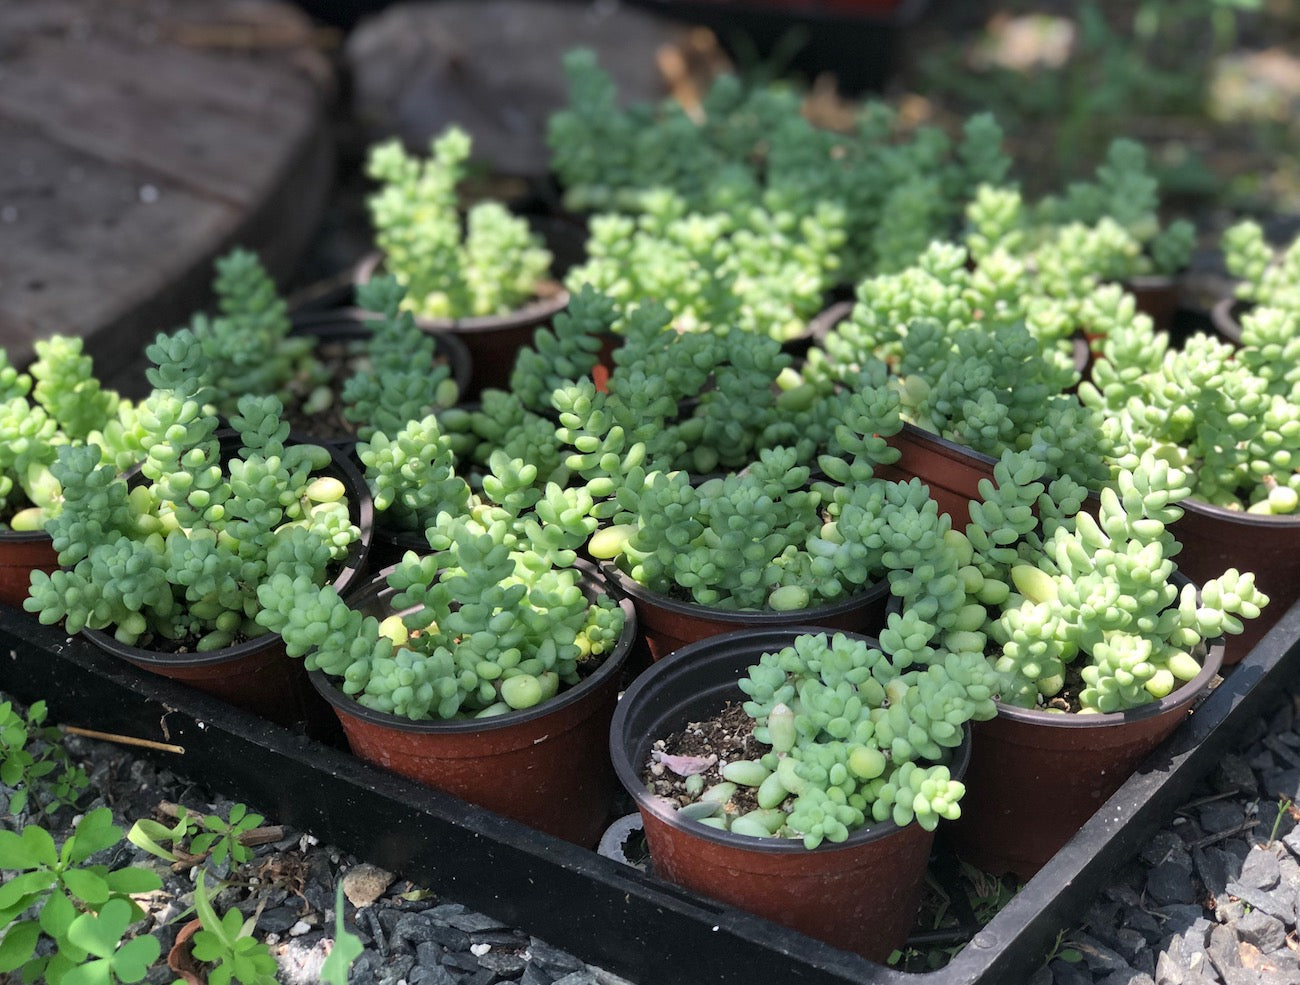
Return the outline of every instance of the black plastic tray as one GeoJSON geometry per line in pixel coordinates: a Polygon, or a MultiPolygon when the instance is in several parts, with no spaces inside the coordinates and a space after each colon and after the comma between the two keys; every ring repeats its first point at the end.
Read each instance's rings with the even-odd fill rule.
{"type": "Polygon", "coordinates": [[[173,771],[422,885],[549,941],[635,982],[659,985],[775,981],[830,985],[960,985],[1024,980],[1042,961],[1063,929],[1075,924],[1114,870],[1132,857],[1189,797],[1194,784],[1239,743],[1247,724],[1268,712],[1300,665],[1300,602],[1044,869],[941,970],[922,973],[899,972],[678,889],[631,868],[374,768],[336,749],[249,716],[221,702],[113,661],[85,642],[0,605],[0,688],[25,702],[46,699],[54,721],[181,746],[184,753],[147,753],[173,771]]]}

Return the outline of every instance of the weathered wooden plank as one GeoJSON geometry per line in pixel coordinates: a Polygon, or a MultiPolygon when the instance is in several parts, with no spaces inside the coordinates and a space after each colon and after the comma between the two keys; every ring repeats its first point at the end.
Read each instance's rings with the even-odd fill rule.
{"type": "Polygon", "coordinates": [[[52,140],[111,162],[143,170],[196,191],[243,205],[253,200],[278,169],[287,143],[292,146],[311,125],[320,98],[306,81],[284,72],[256,72],[255,66],[197,51],[160,45],[130,47],[108,39],[34,39],[3,63],[4,77],[0,89],[0,115],[22,120],[45,131],[52,140]]]}
{"type": "Polygon", "coordinates": [[[241,210],[225,202],[195,194],[152,177],[147,178],[49,140],[29,125],[0,118],[0,269],[0,334],[12,356],[25,357],[30,339],[58,332],[87,335],[161,291],[181,268],[208,254],[212,242],[227,238],[241,219],[241,210]]]}
{"type": "Polygon", "coordinates": [[[32,340],[59,331],[83,336],[104,380],[135,395],[143,391],[141,348],[159,331],[173,329],[209,303],[213,259],[238,244],[258,251],[275,277],[290,273],[315,226],[332,177],[333,153],[325,126],[324,102],[332,81],[310,44],[310,24],[292,5],[219,0],[44,0],[40,3],[0,4],[0,341],[17,361],[30,356],[32,340]]]}

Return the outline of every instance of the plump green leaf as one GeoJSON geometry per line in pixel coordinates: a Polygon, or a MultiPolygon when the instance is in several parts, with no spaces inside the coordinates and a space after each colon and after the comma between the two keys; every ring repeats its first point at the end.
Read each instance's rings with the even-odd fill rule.
{"type": "Polygon", "coordinates": [[[83,913],[74,920],[68,929],[68,939],[91,954],[101,958],[112,958],[132,918],[130,903],[121,899],[111,899],[103,905],[98,913],[83,913]]]}
{"type": "Polygon", "coordinates": [[[161,953],[161,945],[157,938],[146,933],[125,942],[119,949],[113,961],[114,970],[119,980],[129,983],[140,981],[146,976],[150,968],[158,959],[161,953]]]}
{"type": "Polygon", "coordinates": [[[24,900],[30,900],[54,884],[57,878],[54,872],[46,870],[38,870],[33,872],[27,872],[14,877],[0,887],[0,911],[6,910],[17,905],[24,900]]]}
{"type": "Polygon", "coordinates": [[[60,985],[113,985],[112,961],[106,959],[99,959],[86,962],[70,969],[61,978],[60,985]]]}
{"type": "Polygon", "coordinates": [[[87,869],[69,869],[63,875],[63,881],[72,894],[92,906],[97,906],[108,900],[110,895],[110,890],[107,882],[101,875],[87,869]]]}
{"type": "Polygon", "coordinates": [[[38,865],[55,866],[58,862],[58,849],[51,835],[44,829],[38,826],[30,825],[22,830],[20,835],[21,841],[27,853],[27,861],[14,867],[21,868],[32,868],[38,865]]]}
{"type": "Polygon", "coordinates": [[[76,843],[71,860],[75,862],[83,861],[95,853],[116,844],[122,838],[123,832],[113,824],[112,812],[109,808],[103,807],[88,812],[78,824],[75,830],[76,843]]]}
{"type": "Polygon", "coordinates": [[[34,919],[11,925],[0,940],[0,973],[12,972],[25,964],[33,956],[40,933],[40,927],[34,919]]]}
{"type": "Polygon", "coordinates": [[[162,887],[162,880],[158,874],[146,868],[133,866],[116,870],[107,874],[105,879],[112,893],[129,895],[152,892],[162,887]]]}

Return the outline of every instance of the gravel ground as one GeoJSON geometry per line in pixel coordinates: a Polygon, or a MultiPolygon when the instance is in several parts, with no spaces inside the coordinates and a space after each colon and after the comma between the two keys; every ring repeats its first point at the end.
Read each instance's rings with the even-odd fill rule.
{"type": "MultiPolygon", "coordinates": [[[[1236,753],[1224,758],[1196,793],[1092,905],[1079,927],[1064,928],[1055,956],[1030,978],[1031,985],[1300,985],[1300,825],[1300,812],[1288,804],[1300,800],[1300,691],[1288,694],[1270,720],[1259,720],[1236,753]]],[[[451,900],[437,897],[365,862],[318,843],[309,833],[285,829],[254,849],[254,860],[235,871],[216,900],[218,912],[234,906],[247,915],[257,913],[256,935],[269,943],[280,964],[280,980],[287,985],[310,984],[333,941],[335,886],[343,881],[346,925],[359,935],[366,949],[354,964],[351,981],[361,985],[486,985],[509,981],[527,985],[618,985],[620,977],[451,900]]],[[[124,830],[168,802],[227,817],[230,805],[113,745],[68,735],[64,745],[84,766],[92,781],[83,809],[107,804],[124,830]]],[[[193,898],[195,869],[167,864],[123,841],[103,862],[151,866],[165,881],[142,930],[160,937],[165,955],[193,898]]],[[[7,810],[10,791],[0,786],[0,825],[16,829],[28,819],[7,810]]],[[[70,829],[75,815],[64,809],[44,825],[59,839],[70,829]]],[[[146,980],[157,985],[173,982],[172,974],[161,961],[146,980]]]]}

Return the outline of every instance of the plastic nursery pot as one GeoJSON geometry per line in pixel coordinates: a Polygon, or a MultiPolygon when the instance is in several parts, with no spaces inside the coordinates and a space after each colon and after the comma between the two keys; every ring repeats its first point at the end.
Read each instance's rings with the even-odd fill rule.
{"type": "Polygon", "coordinates": [[[1135,298],[1137,310],[1148,315],[1152,320],[1157,331],[1168,331],[1173,325],[1175,316],[1181,304],[1181,282],[1179,276],[1166,274],[1144,274],[1126,278],[1122,283],[1123,288],[1135,298]]]}
{"type": "Polygon", "coordinates": [[[1210,320],[1212,325],[1222,338],[1235,345],[1240,346],[1242,341],[1241,316],[1253,307],[1252,303],[1229,296],[1216,301],[1210,309],[1210,320]]]}
{"type": "MultiPolygon", "coordinates": [[[[340,395],[346,378],[352,374],[347,365],[351,343],[363,342],[373,333],[366,323],[375,319],[374,314],[355,307],[339,307],[325,310],[312,310],[293,315],[291,334],[295,336],[312,336],[316,341],[316,355],[328,365],[338,365],[342,375],[331,383],[340,395]]],[[[330,414],[293,420],[294,431],[301,439],[348,451],[356,444],[354,428],[341,415],[338,400],[330,414]]],[[[471,384],[472,362],[467,346],[457,337],[447,332],[431,332],[435,339],[435,359],[446,363],[460,393],[464,393],[471,384]]]]}
{"type": "Polygon", "coordinates": [[[901,456],[894,464],[877,467],[876,474],[881,478],[893,481],[906,481],[916,476],[929,486],[931,498],[937,502],[940,512],[950,515],[954,529],[963,530],[970,521],[969,501],[982,499],[978,484],[984,477],[992,481],[995,459],[909,423],[904,423],[902,430],[888,439],[888,443],[899,450],[901,456]]]}
{"type": "MultiPolygon", "coordinates": [[[[792,626],[783,628],[733,632],[688,645],[646,671],[631,684],[620,701],[611,726],[610,749],[617,775],[636,803],[642,819],[654,874],[700,894],[751,912],[839,947],[881,961],[906,941],[915,921],[934,835],[914,823],[901,828],[889,821],[856,831],[842,844],[825,843],[809,852],[798,839],[744,837],[680,818],[671,804],[647,792],[640,775],[654,741],[717,713],[726,702],[745,699],[736,683],[763,653],[781,649],[803,633],[819,632],[820,627],[792,626]]],[[[969,730],[950,767],[954,779],[962,778],[972,745],[969,730]]]]}
{"type": "Polygon", "coordinates": [[[1170,526],[1170,533],[1184,545],[1176,560],[1179,570],[1197,584],[1219,576],[1229,567],[1254,573],[1256,584],[1271,600],[1258,618],[1246,621],[1243,634],[1227,636],[1224,665],[1234,665],[1245,657],[1300,596],[1300,515],[1271,516],[1226,509],[1195,500],[1184,500],[1182,517],[1170,526]]]}
{"type": "Polygon", "coordinates": [[[885,628],[887,608],[891,599],[888,582],[883,580],[865,587],[863,591],[827,604],[789,611],[724,609],[682,600],[646,589],[611,563],[602,567],[607,576],[631,599],[637,614],[641,655],[651,661],[658,661],[690,643],[739,630],[773,631],[792,626],[809,626],[872,635],[885,628]]]}
{"type": "MultiPolygon", "coordinates": [[[[507,315],[441,319],[417,317],[416,321],[425,331],[449,333],[459,338],[469,350],[473,371],[470,385],[462,394],[462,400],[476,400],[485,388],[508,389],[510,377],[518,350],[531,343],[535,330],[545,325],[569,303],[569,293],[553,281],[538,284],[536,299],[507,315]]],[[[381,253],[372,253],[362,260],[356,271],[356,284],[366,283],[379,269],[384,259],[381,253]]]]}
{"type": "Polygon", "coordinates": [[[36,570],[51,573],[58,569],[59,565],[50,535],[42,531],[15,531],[7,530],[0,532],[0,603],[17,608],[21,607],[28,594],[31,573],[36,570]]]}
{"type": "MultiPolygon", "coordinates": [[[[573,687],[538,706],[485,719],[414,720],[373,710],[343,694],[325,674],[313,670],[310,682],[331,705],[342,726],[352,753],[365,761],[452,794],[550,834],[587,847],[596,845],[611,813],[616,788],[605,739],[617,699],[622,670],[636,632],[635,613],[627,598],[618,598],[626,620],[619,641],[595,672],[573,687]]],[[[386,584],[387,570],[380,572],[349,601],[356,609],[382,617],[393,613],[391,599],[397,593],[386,584]]],[[[610,588],[595,568],[579,560],[582,588],[590,599],[610,588]]]]}
{"type": "Polygon", "coordinates": [[[1012,873],[1027,880],[1048,862],[1175,728],[1209,690],[1222,664],[1223,648],[1219,642],[1201,649],[1202,669],[1198,676],[1159,701],[1131,710],[1106,714],[1065,714],[999,704],[996,718],[974,724],[973,751],[959,820],[945,828],[948,841],[962,859],[992,874],[1012,873]]]}
{"type": "MultiPolygon", "coordinates": [[[[310,733],[327,734],[331,716],[311,686],[301,660],[289,657],[279,634],[267,634],[226,647],[206,652],[156,650],[122,643],[108,632],[86,628],[82,633],[100,649],[139,668],[184,684],[281,725],[305,723],[310,733]]],[[[354,587],[365,574],[373,530],[373,502],[363,477],[338,449],[331,449],[332,463],[322,474],[334,476],[344,483],[353,521],[362,534],[351,546],[330,584],[342,595],[354,587]]],[[[232,449],[239,439],[227,435],[222,438],[223,449],[232,449]]]]}

